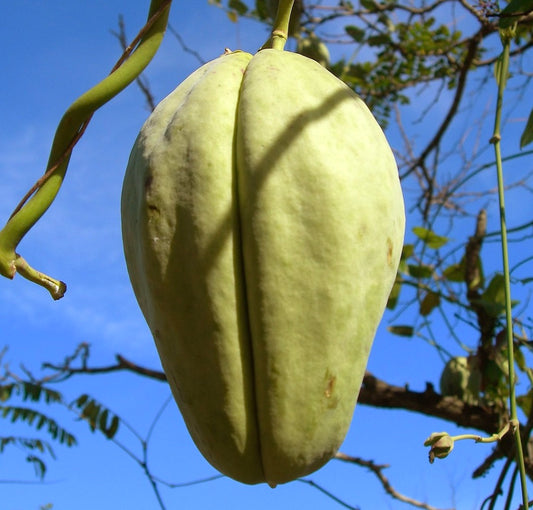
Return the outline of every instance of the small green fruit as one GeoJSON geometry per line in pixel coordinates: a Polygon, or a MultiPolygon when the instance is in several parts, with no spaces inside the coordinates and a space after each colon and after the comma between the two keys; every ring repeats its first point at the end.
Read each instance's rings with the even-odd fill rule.
{"type": "Polygon", "coordinates": [[[470,404],[477,404],[479,400],[481,383],[481,373],[478,367],[477,359],[473,357],[468,358],[460,355],[449,360],[444,369],[441,375],[440,382],[440,389],[443,396],[454,396],[470,404]]]}
{"type": "Polygon", "coordinates": [[[297,45],[297,53],[316,61],[324,67],[328,68],[330,61],[330,53],[325,43],[320,38],[313,34],[308,35],[308,36],[300,38],[297,45]]]}
{"type": "Polygon", "coordinates": [[[395,278],[403,243],[404,211],[396,164],[383,133],[364,103],[344,84],[317,63],[294,53],[267,49],[253,56],[243,52],[229,53],[201,67],[159,104],[140,132],[130,156],[122,194],[123,241],[128,269],[137,300],[152,331],[169,384],[194,441],[211,464],[227,475],[245,483],[267,482],[272,486],[304,476],[324,465],[337,451],[349,427],[374,335],[395,278]]]}

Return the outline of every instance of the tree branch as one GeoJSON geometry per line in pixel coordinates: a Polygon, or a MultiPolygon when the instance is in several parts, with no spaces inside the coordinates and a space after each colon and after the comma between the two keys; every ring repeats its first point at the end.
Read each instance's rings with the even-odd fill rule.
{"type": "Polygon", "coordinates": [[[391,385],[367,372],[364,378],[358,400],[360,404],[389,409],[402,409],[419,413],[449,421],[466,428],[472,428],[492,434],[498,431],[501,419],[501,411],[494,407],[480,406],[467,404],[456,397],[449,396],[445,397],[435,392],[433,385],[427,382],[426,389],[422,392],[413,391],[407,388],[391,385]]]}
{"type": "MultiPolygon", "coordinates": [[[[429,382],[423,392],[413,391],[407,388],[391,385],[367,372],[364,378],[358,400],[359,404],[391,409],[403,409],[443,419],[467,428],[472,428],[492,434],[498,431],[502,417],[500,409],[493,407],[470,405],[455,397],[444,397],[436,392],[429,382]]],[[[63,364],[44,363],[43,368],[54,370],[55,374],[48,376],[46,381],[63,380],[71,376],[79,374],[93,375],[126,370],[147,377],[160,381],[166,381],[166,377],[163,371],[149,368],[139,365],[117,354],[115,364],[98,367],[88,367],[84,361],[80,367],[71,366],[75,357],[68,357],[63,364]]]]}
{"type": "MultiPolygon", "coordinates": [[[[391,385],[368,372],[366,372],[358,399],[359,404],[388,409],[402,409],[442,419],[462,427],[474,429],[491,434],[497,433],[507,418],[506,411],[496,406],[478,405],[471,405],[453,396],[443,396],[434,391],[433,384],[427,383],[424,392],[413,391],[406,387],[391,385]]],[[[91,375],[109,373],[125,370],[163,382],[167,380],[164,372],[139,365],[117,354],[115,358],[117,362],[109,366],[93,367],[87,366],[88,346],[84,344],[84,349],[78,348],[74,356],[67,357],[63,364],[44,363],[43,368],[54,370],[54,373],[37,382],[58,382],[78,374],[86,374],[91,375]],[[81,366],[77,367],[71,366],[77,358],[81,358],[81,366]]],[[[497,447],[500,451],[502,457],[514,457],[514,442],[504,437],[497,447]]],[[[526,468],[529,477],[533,480],[533,463],[529,455],[526,459],[526,468]]],[[[523,432],[523,440],[526,445],[529,429],[522,427],[523,432]]]]}
{"type": "Polygon", "coordinates": [[[70,366],[72,358],[68,358],[63,364],[59,365],[48,363],[43,363],[43,368],[56,371],[56,373],[46,379],[51,380],[65,379],[73,375],[80,374],[84,374],[93,375],[125,370],[133,372],[140,375],[161,381],[167,381],[164,372],[144,367],[130,361],[118,354],[115,357],[117,364],[100,367],[88,367],[84,364],[77,368],[70,366]]]}
{"type": "Polygon", "coordinates": [[[368,469],[376,475],[387,494],[388,494],[393,498],[418,508],[421,508],[427,510],[437,510],[437,508],[404,495],[394,489],[387,478],[383,474],[383,470],[390,466],[386,465],[380,465],[376,464],[372,461],[365,460],[360,458],[347,455],[339,451],[334,458],[346,462],[352,463],[368,469]]]}

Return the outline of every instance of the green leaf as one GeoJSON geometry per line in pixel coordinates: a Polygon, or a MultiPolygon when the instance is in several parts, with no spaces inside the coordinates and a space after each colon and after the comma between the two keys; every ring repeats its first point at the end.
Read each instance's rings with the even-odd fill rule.
{"type": "Polygon", "coordinates": [[[399,336],[408,337],[412,337],[414,334],[414,328],[410,326],[402,325],[398,325],[394,326],[390,326],[386,329],[390,332],[399,336]]]}
{"type": "Polygon", "coordinates": [[[533,141],[533,108],[529,116],[526,126],[523,133],[522,133],[520,141],[520,148],[522,149],[523,148],[533,141]]]}
{"type": "Polygon", "coordinates": [[[499,27],[502,29],[508,28],[515,23],[520,15],[528,13],[533,10],[533,0],[511,0],[507,6],[500,12],[500,16],[499,27]]]}
{"type": "Polygon", "coordinates": [[[440,305],[440,295],[432,291],[428,291],[425,295],[420,304],[419,310],[421,315],[425,317],[429,315],[434,309],[440,305]]]}
{"type": "Polygon", "coordinates": [[[372,13],[376,8],[376,6],[373,0],[360,0],[360,3],[362,7],[371,11],[372,13]]]}
{"type": "Polygon", "coordinates": [[[365,34],[365,30],[362,29],[356,26],[351,25],[347,25],[346,27],[345,25],[345,30],[348,35],[357,42],[361,42],[364,40],[365,34]]]}
{"type": "Polygon", "coordinates": [[[116,433],[118,429],[119,424],[119,420],[117,416],[112,417],[109,425],[107,424],[108,420],[109,413],[106,408],[100,415],[99,420],[99,427],[100,429],[108,439],[112,439],[116,433]]]}
{"type": "Polygon", "coordinates": [[[465,278],[464,269],[464,263],[462,262],[457,264],[453,264],[447,267],[442,273],[443,277],[449,281],[454,282],[464,282],[465,278]]]}
{"type": "Polygon", "coordinates": [[[445,245],[449,240],[449,238],[442,236],[437,235],[432,231],[423,227],[413,227],[412,232],[430,248],[437,249],[445,245]]]}
{"type": "Polygon", "coordinates": [[[84,407],[82,411],[81,416],[88,421],[90,427],[93,432],[96,430],[98,421],[98,416],[102,407],[93,400],[90,400],[88,404],[84,407]]]}
{"type": "Polygon", "coordinates": [[[0,386],[0,402],[4,402],[10,399],[12,395],[15,388],[15,384],[7,384],[9,385],[0,386]]]}
{"type": "Polygon", "coordinates": [[[433,274],[434,271],[432,266],[427,265],[423,264],[418,265],[414,265],[408,264],[408,271],[411,276],[415,278],[430,278],[433,274]]]}
{"type": "Polygon", "coordinates": [[[524,355],[522,351],[519,347],[515,345],[513,349],[514,359],[517,365],[521,371],[526,372],[528,367],[527,366],[526,360],[524,355]]]}
{"type": "Polygon", "coordinates": [[[256,0],[255,5],[255,11],[253,14],[257,15],[260,20],[265,20],[269,18],[269,12],[268,7],[266,4],[266,0],[256,0]]]}
{"type": "Polygon", "coordinates": [[[531,416],[531,412],[533,399],[533,389],[530,389],[525,395],[521,395],[516,398],[517,405],[522,409],[526,416],[531,416]]]}
{"type": "Polygon", "coordinates": [[[401,257],[399,265],[398,270],[399,273],[408,274],[409,270],[408,265],[406,261],[409,257],[411,257],[414,252],[414,245],[410,244],[403,246],[401,257]]]}
{"type": "Polygon", "coordinates": [[[402,284],[401,278],[397,276],[396,280],[393,286],[391,291],[386,305],[387,309],[392,310],[396,307],[399,297],[399,295],[401,290],[402,284]]]}
{"type": "Polygon", "coordinates": [[[110,440],[117,432],[119,424],[119,419],[116,415],[112,415],[110,423],[108,423],[111,412],[101,404],[87,395],[81,395],[74,403],[77,407],[82,408],[80,413],[81,417],[87,421],[92,431],[100,430],[110,440]]]}
{"type": "MultiPolygon", "coordinates": [[[[497,273],[490,282],[487,288],[482,294],[480,299],[474,301],[476,304],[481,305],[490,316],[496,318],[500,316],[505,311],[505,282],[503,274],[497,273]]],[[[512,306],[516,305],[519,301],[512,301],[512,306]]]]}
{"type": "Polygon", "coordinates": [[[58,391],[52,390],[41,385],[35,384],[27,381],[23,381],[22,383],[23,400],[38,401],[42,399],[48,404],[54,402],[61,402],[62,396],[58,391]]]}
{"type": "Polygon", "coordinates": [[[413,255],[414,251],[414,245],[412,244],[405,244],[403,247],[401,257],[402,261],[403,260],[407,259],[413,255]]]}
{"type": "Polygon", "coordinates": [[[391,43],[391,39],[389,35],[385,33],[381,33],[383,34],[374,35],[367,38],[367,44],[370,46],[378,46],[387,45],[391,43]]]}
{"type": "Polygon", "coordinates": [[[78,407],[80,408],[83,407],[88,400],[89,399],[89,395],[85,394],[83,394],[76,400],[74,404],[78,407]]]}
{"type": "Polygon", "coordinates": [[[60,443],[64,443],[70,446],[77,442],[74,436],[58,425],[54,419],[36,410],[27,407],[5,406],[0,406],[0,413],[3,418],[10,418],[12,423],[19,421],[25,422],[31,426],[35,424],[36,429],[39,430],[46,426],[46,430],[50,437],[60,443]]]}
{"type": "Polygon", "coordinates": [[[229,8],[234,10],[237,14],[242,16],[242,15],[246,14],[248,10],[248,6],[241,1],[239,0],[229,0],[228,5],[229,8]]]}
{"type": "Polygon", "coordinates": [[[36,475],[40,478],[43,479],[46,472],[46,466],[43,460],[38,457],[34,455],[29,455],[26,457],[26,461],[32,463],[34,467],[36,475]]]}
{"type": "Polygon", "coordinates": [[[117,416],[113,416],[111,422],[110,426],[106,429],[105,433],[109,440],[110,439],[114,437],[114,436],[118,430],[119,424],[119,419],[117,416]]]}

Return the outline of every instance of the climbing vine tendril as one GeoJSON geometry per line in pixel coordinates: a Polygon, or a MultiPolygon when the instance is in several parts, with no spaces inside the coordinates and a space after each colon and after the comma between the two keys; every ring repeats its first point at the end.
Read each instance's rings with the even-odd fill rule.
{"type": "Polygon", "coordinates": [[[0,274],[11,279],[18,273],[48,290],[54,299],[60,299],[66,291],[66,284],[32,268],[16,251],[17,247],[21,240],[52,204],[63,182],[73,148],[84,132],[94,112],[122,91],[144,70],[158,50],[166,28],[172,0],[152,0],[149,8],[148,21],[125,51],[108,76],[77,99],[67,110],[60,121],[55,134],[46,170],[44,174],[29,191],[14,210],[0,234],[0,274]]]}

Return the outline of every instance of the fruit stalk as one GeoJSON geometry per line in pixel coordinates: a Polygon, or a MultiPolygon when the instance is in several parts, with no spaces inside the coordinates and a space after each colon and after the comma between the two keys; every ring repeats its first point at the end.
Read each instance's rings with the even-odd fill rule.
{"type": "Polygon", "coordinates": [[[284,49],[288,37],[289,27],[289,23],[292,10],[294,4],[294,0],[280,0],[278,4],[278,8],[272,31],[271,36],[261,49],[270,48],[280,50],[284,49]]]}

